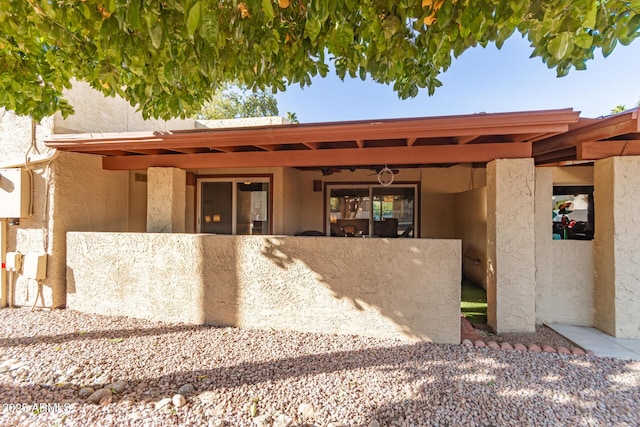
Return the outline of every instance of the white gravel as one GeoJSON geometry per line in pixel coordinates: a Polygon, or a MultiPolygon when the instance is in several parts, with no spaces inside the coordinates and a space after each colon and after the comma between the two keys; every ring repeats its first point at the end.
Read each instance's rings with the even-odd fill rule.
{"type": "Polygon", "coordinates": [[[352,425],[480,426],[640,426],[640,362],[593,357],[499,350],[346,336],[194,326],[143,321],[129,318],[86,315],[68,310],[30,312],[26,309],[0,309],[0,425],[137,426],[220,426],[224,425],[269,426],[307,425],[330,426],[352,425]],[[90,395],[102,390],[97,404],[89,402],[90,395]]]}

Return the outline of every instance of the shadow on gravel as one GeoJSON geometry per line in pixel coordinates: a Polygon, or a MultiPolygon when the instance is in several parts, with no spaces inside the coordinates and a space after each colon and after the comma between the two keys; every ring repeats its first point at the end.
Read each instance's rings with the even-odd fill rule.
{"type": "MultiPolygon", "coordinates": [[[[640,397],[640,389],[630,376],[625,382],[626,372],[637,377],[639,366],[630,361],[622,372],[621,365],[613,366],[604,360],[553,355],[472,349],[462,352],[455,346],[424,344],[412,344],[394,347],[374,348],[356,351],[341,351],[195,370],[188,370],[129,381],[127,389],[120,395],[114,395],[114,403],[126,398],[134,404],[157,401],[176,391],[181,384],[193,383],[197,394],[207,391],[215,394],[210,402],[203,402],[191,395],[190,400],[195,404],[213,408],[223,396],[235,395],[235,401],[248,401],[257,395],[264,401],[273,401],[278,410],[294,414],[298,404],[309,399],[311,388],[303,389],[313,376],[340,372],[343,388],[336,390],[336,378],[320,378],[313,389],[323,399],[317,406],[339,394],[341,399],[328,404],[360,407],[366,419],[378,421],[380,425],[424,425],[426,419],[429,425],[466,425],[472,419],[477,426],[528,425],[587,425],[596,418],[608,425],[633,422],[634,416],[632,402],[640,397]],[[276,401],[278,394],[270,387],[254,389],[250,386],[292,379],[302,381],[301,385],[286,384],[304,391],[300,399],[281,404],[276,401]],[[386,404],[376,406],[370,394],[387,389],[386,404]],[[144,384],[144,392],[131,393],[140,384],[144,384]],[[363,378],[367,374],[373,374],[372,378],[363,378]],[[529,412],[534,406],[540,410],[529,412]],[[452,358],[451,351],[458,357],[452,358]]],[[[77,398],[77,386],[41,384],[7,384],[7,374],[0,374],[0,396],[11,396],[11,402],[20,403],[44,402],[65,404],[71,398],[74,411],[85,411],[82,407],[99,407],[77,398]]],[[[154,419],[164,419],[166,413],[154,411],[154,419]]],[[[127,406],[115,406],[117,410],[128,411],[127,406]]],[[[239,403],[236,411],[243,411],[239,403]]]]}
{"type": "Polygon", "coordinates": [[[213,326],[191,325],[174,325],[168,324],[165,326],[146,328],[114,329],[93,331],[77,330],[71,333],[51,335],[36,335],[39,329],[33,328],[31,336],[26,336],[11,338],[0,338],[0,348],[27,346],[35,344],[60,344],[75,341],[93,340],[102,339],[117,339],[133,337],[144,337],[164,335],[179,332],[204,330],[219,327],[213,326]]]}
{"type": "MultiPolygon", "coordinates": [[[[242,411],[242,404],[258,396],[264,404],[293,415],[299,404],[308,400],[316,407],[355,407],[363,417],[387,425],[409,424],[426,425],[468,425],[471,419],[478,425],[633,425],[640,394],[640,363],[596,358],[470,348],[460,346],[420,343],[352,350],[332,350],[330,336],[325,343],[306,347],[305,341],[281,341],[279,351],[273,352],[271,333],[242,335],[203,326],[174,325],[151,325],[147,328],[102,330],[30,337],[4,338],[0,339],[0,361],[35,353],[49,361],[25,360],[26,375],[22,376],[19,368],[0,374],[0,400],[2,404],[69,403],[78,414],[94,410],[98,414],[130,411],[132,407],[119,403],[126,398],[134,405],[156,402],[172,395],[184,384],[192,383],[197,391],[189,397],[190,406],[178,415],[184,417],[194,406],[212,408],[224,398],[233,398],[235,411],[242,411]],[[102,387],[98,384],[56,383],[55,369],[65,369],[74,364],[88,370],[98,366],[110,376],[109,381],[125,380],[128,385],[122,394],[113,396],[114,403],[103,409],[77,396],[81,386],[102,387]],[[104,355],[89,351],[78,353],[72,344],[55,350],[47,345],[76,341],[118,338],[125,336],[142,337],[137,341],[117,343],[117,350],[104,355]],[[190,335],[171,337],[170,333],[211,330],[206,343],[179,352],[190,335]],[[241,362],[249,355],[282,354],[252,362],[241,362]],[[280,400],[282,389],[297,390],[285,403],[280,400]],[[212,393],[209,401],[195,397],[204,391],[212,393]],[[132,377],[126,374],[142,368],[143,375],[132,377]],[[36,353],[19,348],[41,345],[36,353]],[[318,354],[299,354],[317,347],[318,354]],[[168,347],[153,353],[154,345],[168,347]],[[151,359],[141,360],[143,353],[151,359]]],[[[163,412],[153,411],[153,419],[176,420],[163,412]]]]}

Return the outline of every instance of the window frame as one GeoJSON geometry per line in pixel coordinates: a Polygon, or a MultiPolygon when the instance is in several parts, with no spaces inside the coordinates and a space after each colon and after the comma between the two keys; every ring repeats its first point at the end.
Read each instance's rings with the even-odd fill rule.
{"type": "Polygon", "coordinates": [[[269,184],[269,189],[267,197],[268,205],[268,219],[267,221],[268,229],[264,236],[273,234],[273,174],[233,174],[231,175],[201,175],[196,177],[195,217],[196,233],[205,234],[211,234],[202,231],[202,183],[209,182],[230,182],[232,186],[232,232],[230,235],[237,235],[237,184],[249,181],[269,184]]]}
{"type": "Polygon", "coordinates": [[[324,182],[323,195],[324,205],[323,232],[326,236],[331,237],[331,222],[330,201],[332,189],[348,189],[367,188],[370,205],[370,210],[368,218],[369,224],[369,232],[368,237],[371,237],[373,232],[373,188],[385,188],[394,187],[405,188],[410,187],[414,189],[413,222],[413,232],[411,238],[418,238],[420,235],[420,226],[421,218],[420,210],[421,190],[420,181],[396,181],[390,186],[384,186],[376,182],[337,182],[324,182]]]}
{"type": "MultiPolygon", "coordinates": [[[[563,196],[570,195],[587,194],[588,198],[587,219],[587,230],[590,230],[590,237],[582,238],[578,238],[558,239],[561,240],[579,240],[590,241],[594,239],[595,233],[595,226],[594,185],[553,185],[552,192],[552,205],[554,196],[563,196]]],[[[552,220],[552,238],[554,234],[553,226],[557,222],[552,220]]],[[[553,210],[553,204],[552,206],[552,212],[553,210]]]]}

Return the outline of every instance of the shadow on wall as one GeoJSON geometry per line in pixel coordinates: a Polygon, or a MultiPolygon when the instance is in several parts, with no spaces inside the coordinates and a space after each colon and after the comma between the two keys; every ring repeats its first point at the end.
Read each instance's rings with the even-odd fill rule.
{"type": "Polygon", "coordinates": [[[234,236],[174,234],[119,233],[68,233],[68,306],[72,309],[92,313],[129,316],[164,321],[222,325],[267,329],[285,329],[302,331],[362,335],[391,338],[405,337],[442,343],[458,343],[460,330],[460,242],[455,240],[397,239],[358,239],[315,237],[234,236]]]}
{"type": "Polygon", "coordinates": [[[252,260],[258,263],[267,261],[278,267],[279,286],[288,286],[287,299],[273,302],[285,310],[299,308],[303,316],[314,320],[323,332],[359,333],[350,326],[356,325],[374,335],[384,335],[393,330],[414,339],[442,342],[457,342],[459,329],[459,241],[384,239],[346,239],[317,237],[295,238],[268,237],[264,239],[261,260],[252,260]]]}
{"type": "Polygon", "coordinates": [[[121,315],[145,319],[196,324],[213,323],[220,325],[237,325],[237,280],[232,236],[218,236],[213,245],[209,242],[210,236],[185,234],[137,233],[95,233],[71,232],[67,235],[67,307],[82,312],[109,315],[121,315]],[[211,313],[215,313],[215,322],[210,321],[211,313]]]}

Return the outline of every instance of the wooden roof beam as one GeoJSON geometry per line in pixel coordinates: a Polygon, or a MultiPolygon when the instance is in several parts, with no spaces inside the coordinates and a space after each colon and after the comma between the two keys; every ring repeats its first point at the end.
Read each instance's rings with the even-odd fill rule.
{"type": "Polygon", "coordinates": [[[479,138],[480,135],[467,135],[465,136],[460,136],[455,139],[458,144],[465,144],[469,143],[478,138],[479,138]]]}
{"type": "Polygon", "coordinates": [[[199,150],[199,148],[182,148],[180,149],[171,149],[170,151],[176,152],[184,154],[190,154],[197,153],[199,150]]]}
{"type": "Polygon", "coordinates": [[[503,135],[537,133],[559,133],[568,131],[570,124],[578,120],[578,112],[569,109],[511,113],[484,114],[457,116],[334,123],[314,123],[291,126],[285,125],[267,127],[214,129],[173,132],[147,132],[116,134],[57,136],[46,142],[48,146],[62,150],[74,151],[105,150],[123,150],[138,149],[140,144],[144,144],[145,148],[172,149],[203,147],[222,147],[311,143],[326,143],[352,141],[409,139],[418,138],[463,137],[475,135],[503,135]]]}
{"type": "Polygon", "coordinates": [[[591,142],[582,143],[577,146],[577,160],[597,160],[613,156],[640,155],[640,140],[617,140],[613,141],[591,142]]]}
{"type": "Polygon", "coordinates": [[[588,125],[569,130],[564,134],[553,136],[535,143],[533,147],[533,152],[534,156],[541,154],[555,151],[570,147],[574,147],[582,143],[609,139],[621,135],[640,132],[640,122],[638,112],[638,108],[632,110],[595,121],[588,125]]]}
{"type": "Polygon", "coordinates": [[[562,161],[574,159],[576,155],[576,147],[569,147],[555,152],[546,153],[534,156],[534,160],[536,164],[541,164],[556,163],[562,161]]]}
{"type": "Polygon", "coordinates": [[[159,149],[147,149],[139,148],[141,149],[133,150],[128,151],[131,153],[145,155],[153,155],[162,154],[167,152],[167,150],[159,149]]]}
{"type": "Polygon", "coordinates": [[[311,150],[299,150],[222,153],[203,153],[178,155],[120,156],[103,158],[103,168],[109,170],[120,170],[143,169],[150,167],[175,167],[187,169],[225,167],[311,167],[334,166],[364,166],[374,164],[391,164],[396,165],[415,164],[485,163],[496,158],[524,158],[531,157],[531,143],[494,143],[489,144],[452,145],[440,146],[384,147],[363,149],[355,148],[311,150]]]}

